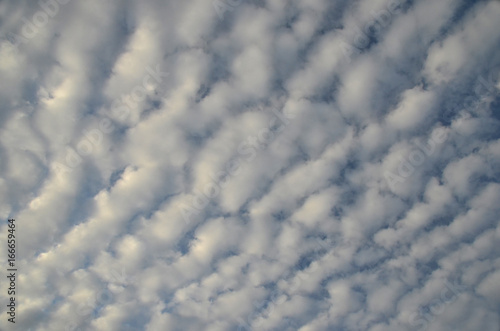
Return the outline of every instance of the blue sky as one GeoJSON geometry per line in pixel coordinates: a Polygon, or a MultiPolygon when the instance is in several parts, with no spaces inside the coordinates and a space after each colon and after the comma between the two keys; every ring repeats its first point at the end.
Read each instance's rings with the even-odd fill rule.
{"type": "MultiPolygon", "coordinates": [[[[8,323],[3,303],[0,330],[74,331],[79,330],[172,330],[429,331],[468,330],[498,331],[500,326],[500,183],[500,1],[429,0],[248,0],[130,1],[28,0],[0,2],[0,218],[16,218],[18,239],[17,324],[8,323]]],[[[7,246],[0,245],[2,267],[7,263],[7,246]]],[[[0,228],[3,243],[9,229],[5,221],[0,228]]],[[[9,300],[6,290],[1,292],[1,303],[9,300]]],[[[1,276],[0,283],[6,289],[9,279],[1,276]]]]}

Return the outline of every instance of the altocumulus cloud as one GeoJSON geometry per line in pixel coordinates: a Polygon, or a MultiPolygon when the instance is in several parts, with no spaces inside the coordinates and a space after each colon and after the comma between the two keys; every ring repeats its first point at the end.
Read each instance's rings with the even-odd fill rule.
{"type": "MultiPolygon", "coordinates": [[[[500,182],[500,2],[495,0],[357,0],[258,0],[118,1],[43,0],[0,1],[0,237],[7,238],[7,219],[16,218],[18,276],[16,325],[7,321],[7,291],[0,292],[0,330],[68,331],[73,330],[235,330],[498,331],[500,326],[500,182]]],[[[7,245],[0,245],[0,259],[6,267],[7,245]]],[[[0,286],[7,289],[9,279],[2,274],[0,286]]]]}

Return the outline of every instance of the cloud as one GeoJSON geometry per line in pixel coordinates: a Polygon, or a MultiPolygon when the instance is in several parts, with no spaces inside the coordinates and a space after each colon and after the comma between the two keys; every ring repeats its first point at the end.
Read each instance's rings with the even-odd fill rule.
{"type": "MultiPolygon", "coordinates": [[[[2,2],[0,6],[0,217],[16,220],[16,327],[25,330],[368,330],[474,330],[497,331],[499,323],[500,228],[498,222],[500,147],[498,102],[500,85],[498,1],[299,1],[259,0],[114,2],[45,0],[38,2],[2,2]]],[[[14,330],[3,306],[0,330],[14,330]]],[[[7,264],[8,246],[0,247],[0,259],[7,264]]],[[[9,302],[12,295],[2,291],[1,302],[9,302]]],[[[3,223],[0,232],[7,237],[9,227],[3,223]]],[[[0,285],[10,285],[10,280],[3,276],[0,285]]]]}

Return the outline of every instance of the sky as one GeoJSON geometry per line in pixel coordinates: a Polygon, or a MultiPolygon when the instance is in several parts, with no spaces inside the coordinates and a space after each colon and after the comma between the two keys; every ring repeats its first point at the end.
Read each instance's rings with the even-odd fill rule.
{"type": "Polygon", "coordinates": [[[340,331],[500,331],[500,1],[436,0],[87,0],[0,1],[0,193],[1,331],[105,331],[261,330],[340,331]],[[9,219],[15,219],[15,296],[9,294],[8,249],[9,219]],[[10,299],[15,298],[15,323],[9,320],[10,299]]]}

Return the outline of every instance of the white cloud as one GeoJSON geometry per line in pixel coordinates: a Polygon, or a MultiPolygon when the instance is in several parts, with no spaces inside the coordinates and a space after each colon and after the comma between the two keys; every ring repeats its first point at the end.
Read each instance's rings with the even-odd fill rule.
{"type": "MultiPolygon", "coordinates": [[[[17,326],[24,330],[350,330],[498,330],[500,228],[498,221],[500,148],[498,99],[500,58],[496,51],[499,38],[498,1],[341,1],[223,0],[224,12],[211,1],[82,2],[47,0],[40,2],[2,2],[0,6],[0,213],[3,219],[16,218],[17,326]],[[24,42],[12,48],[13,35],[25,35],[34,16],[51,16],[24,42]]],[[[11,330],[4,308],[0,329],[11,330]]],[[[1,246],[0,259],[6,264],[7,247],[1,246]]],[[[9,280],[3,276],[0,284],[6,289],[9,280]]],[[[2,235],[8,234],[5,222],[0,228],[2,235]]],[[[0,301],[11,300],[4,291],[0,301]]]]}

